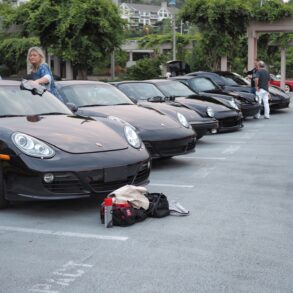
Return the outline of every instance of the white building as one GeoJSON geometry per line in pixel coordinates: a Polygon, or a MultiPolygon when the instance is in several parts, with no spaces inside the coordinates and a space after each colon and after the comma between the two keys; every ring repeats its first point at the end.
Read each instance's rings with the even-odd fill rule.
{"type": "Polygon", "coordinates": [[[177,10],[177,8],[169,7],[167,6],[167,2],[161,2],[161,6],[126,3],[120,3],[119,7],[122,18],[128,21],[130,28],[136,28],[146,25],[155,26],[157,22],[161,21],[165,19],[171,19],[177,10]]]}

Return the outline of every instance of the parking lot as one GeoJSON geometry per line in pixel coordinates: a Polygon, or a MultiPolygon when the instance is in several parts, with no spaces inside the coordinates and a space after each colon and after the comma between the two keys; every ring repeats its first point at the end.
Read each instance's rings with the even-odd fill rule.
{"type": "Polygon", "coordinates": [[[266,292],[293,292],[293,221],[292,217],[293,205],[292,191],[293,187],[293,110],[292,105],[289,109],[273,113],[270,120],[246,119],[244,128],[236,132],[205,136],[198,142],[195,153],[166,160],[154,161],[148,190],[152,192],[163,192],[170,199],[178,200],[191,214],[185,217],[170,216],[162,219],[148,219],[131,227],[106,229],[100,222],[96,199],[56,202],[18,204],[0,212],[0,225],[1,293],[44,292],[48,293],[107,292],[180,292],[184,293],[207,292],[266,292]]]}

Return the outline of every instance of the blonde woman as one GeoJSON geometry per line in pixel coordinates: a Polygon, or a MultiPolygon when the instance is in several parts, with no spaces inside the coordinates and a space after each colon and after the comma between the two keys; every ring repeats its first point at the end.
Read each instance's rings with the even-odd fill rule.
{"type": "Polygon", "coordinates": [[[41,48],[37,47],[31,47],[28,51],[27,57],[28,71],[34,81],[38,84],[40,84],[46,87],[48,91],[52,93],[54,95],[61,100],[62,100],[62,98],[57,89],[54,80],[53,75],[49,67],[45,62],[45,57],[44,53],[41,48]]]}

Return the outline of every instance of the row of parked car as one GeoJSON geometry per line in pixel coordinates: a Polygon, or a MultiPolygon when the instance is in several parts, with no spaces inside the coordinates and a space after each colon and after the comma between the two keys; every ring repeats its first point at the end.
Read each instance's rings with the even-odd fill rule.
{"type": "MultiPolygon", "coordinates": [[[[156,159],[169,158],[193,152],[196,146],[196,141],[207,134],[241,129],[245,118],[254,116],[261,108],[256,96],[242,78],[234,74],[226,72],[211,73],[207,72],[197,72],[169,79],[117,82],[111,84],[93,81],[58,81],[57,85],[64,102],[60,101],[41,86],[37,86],[27,79],[21,82],[5,80],[0,80],[0,208],[6,207],[11,201],[24,200],[50,200],[80,198],[92,196],[104,196],[125,184],[144,185],[148,183],[151,170],[151,160],[156,159]]],[[[290,97],[279,88],[270,88],[272,108],[287,108],[290,103],[290,97]]]]}

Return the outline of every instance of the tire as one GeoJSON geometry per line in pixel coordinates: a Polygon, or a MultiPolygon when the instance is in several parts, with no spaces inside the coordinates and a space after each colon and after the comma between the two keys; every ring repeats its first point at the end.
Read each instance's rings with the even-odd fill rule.
{"type": "Polygon", "coordinates": [[[7,199],[6,201],[5,194],[4,180],[3,175],[2,167],[0,164],[0,209],[2,209],[8,207],[9,203],[9,202],[7,199]]]}

